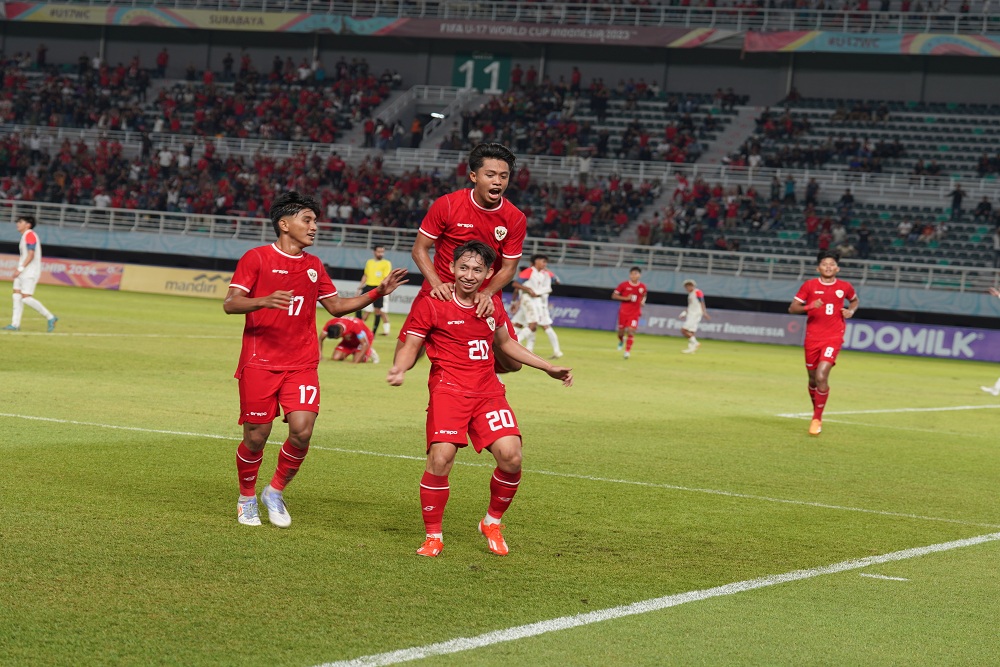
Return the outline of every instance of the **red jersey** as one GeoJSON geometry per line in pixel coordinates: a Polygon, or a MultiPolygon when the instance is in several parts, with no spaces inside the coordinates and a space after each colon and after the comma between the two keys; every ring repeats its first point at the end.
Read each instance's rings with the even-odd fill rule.
{"type": "Polygon", "coordinates": [[[642,283],[633,284],[629,281],[625,281],[615,288],[614,292],[622,296],[630,297],[635,296],[635,301],[626,301],[620,302],[619,316],[629,319],[638,319],[641,314],[641,309],[648,292],[646,286],[642,283]]]}
{"type": "Polygon", "coordinates": [[[243,368],[248,366],[270,370],[291,370],[316,368],[318,364],[319,350],[315,327],[317,301],[338,295],[337,290],[327,274],[319,258],[306,253],[295,256],[282,252],[275,244],[250,249],[239,261],[230,286],[245,291],[249,297],[256,298],[269,295],[277,290],[293,291],[293,301],[288,309],[263,308],[246,314],[242,348],[236,376],[240,377],[243,368]]]}
{"type": "Polygon", "coordinates": [[[360,346],[362,336],[369,345],[373,342],[374,338],[372,330],[366,326],[362,319],[353,317],[338,317],[331,319],[323,325],[323,331],[327,330],[334,325],[340,325],[344,327],[344,333],[341,339],[340,345],[356,348],[360,346]]]}
{"type": "MultiPolygon", "coordinates": [[[[435,241],[435,250],[433,260],[435,271],[444,282],[454,283],[454,276],[450,267],[455,249],[469,241],[477,240],[485,243],[497,252],[494,271],[499,271],[503,259],[517,259],[521,257],[523,244],[526,234],[526,216],[505,198],[501,198],[500,205],[493,209],[485,209],[473,200],[473,189],[463,189],[443,196],[435,200],[421,224],[419,232],[435,241]]],[[[431,288],[429,281],[425,281],[420,291],[429,292],[431,288]]],[[[486,280],[483,287],[490,283],[486,280]]]]}
{"type": "Polygon", "coordinates": [[[506,390],[496,374],[492,349],[495,330],[500,327],[512,327],[503,308],[497,308],[493,316],[484,318],[476,316],[475,307],[461,304],[457,298],[444,302],[429,297],[415,301],[407,322],[406,334],[424,338],[427,356],[431,363],[428,385],[430,392],[443,392],[465,396],[503,396],[506,390]]]}
{"type": "Polygon", "coordinates": [[[828,285],[819,278],[813,278],[804,283],[794,297],[795,301],[807,306],[821,298],[825,306],[808,310],[807,315],[806,341],[831,341],[842,342],[846,329],[846,322],[841,311],[845,306],[845,301],[853,300],[856,295],[854,288],[849,282],[837,278],[828,285]]]}

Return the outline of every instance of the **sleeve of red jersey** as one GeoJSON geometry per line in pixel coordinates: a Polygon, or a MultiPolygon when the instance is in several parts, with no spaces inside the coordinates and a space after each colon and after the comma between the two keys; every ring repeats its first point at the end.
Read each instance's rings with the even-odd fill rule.
{"type": "Polygon", "coordinates": [[[239,261],[230,283],[230,288],[237,288],[244,291],[248,294],[252,293],[253,288],[256,283],[258,277],[261,264],[259,254],[253,250],[244,254],[239,261]]]}
{"type": "Polygon", "coordinates": [[[497,309],[494,314],[497,328],[502,326],[506,328],[509,336],[514,340],[518,341],[516,330],[505,309],[497,309]]]}
{"type": "Polygon", "coordinates": [[[316,261],[318,274],[318,295],[317,299],[320,300],[333,297],[338,295],[338,291],[329,276],[318,257],[316,261]]]}
{"type": "Polygon", "coordinates": [[[28,249],[34,249],[38,242],[37,236],[33,230],[28,230],[25,235],[25,243],[28,249]]]}
{"type": "Polygon", "coordinates": [[[418,300],[412,309],[406,321],[407,327],[405,333],[407,336],[412,335],[422,338],[426,338],[434,326],[436,312],[433,299],[427,298],[423,298],[418,300]]]}
{"type": "Polygon", "coordinates": [[[794,299],[803,304],[807,304],[809,296],[808,291],[808,282],[802,285],[797,293],[795,294],[794,299]]]}
{"type": "Polygon", "coordinates": [[[704,300],[704,294],[702,290],[698,289],[696,291],[696,297],[700,300],[704,300]]]}
{"type": "Polygon", "coordinates": [[[419,232],[430,238],[435,240],[441,236],[445,229],[446,222],[450,211],[450,201],[448,197],[439,197],[432,204],[420,225],[419,232]]]}
{"type": "Polygon", "coordinates": [[[624,283],[619,284],[614,290],[614,294],[622,295],[623,291],[625,288],[626,283],[622,282],[624,283]]]}
{"type": "Polygon", "coordinates": [[[507,259],[515,259],[520,258],[523,254],[523,244],[526,237],[526,219],[523,213],[519,211],[520,217],[519,221],[512,229],[508,229],[508,235],[503,241],[501,251],[502,256],[507,259]]]}
{"type": "Polygon", "coordinates": [[[848,301],[855,299],[857,295],[855,290],[852,284],[848,282],[845,292],[845,296],[848,301]]]}

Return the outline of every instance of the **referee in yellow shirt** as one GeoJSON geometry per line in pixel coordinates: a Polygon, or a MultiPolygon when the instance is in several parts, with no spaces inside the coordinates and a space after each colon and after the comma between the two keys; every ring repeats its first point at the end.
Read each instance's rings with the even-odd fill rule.
{"type": "MultiPolygon", "coordinates": [[[[382,245],[375,245],[373,249],[374,257],[366,262],[363,275],[357,291],[359,295],[377,287],[392,270],[392,265],[390,261],[384,258],[386,248],[382,245]]],[[[369,313],[374,311],[375,317],[372,329],[373,333],[379,333],[378,329],[380,322],[384,320],[381,335],[389,335],[390,327],[386,297],[380,296],[371,304],[355,314],[366,321],[369,313]]]]}

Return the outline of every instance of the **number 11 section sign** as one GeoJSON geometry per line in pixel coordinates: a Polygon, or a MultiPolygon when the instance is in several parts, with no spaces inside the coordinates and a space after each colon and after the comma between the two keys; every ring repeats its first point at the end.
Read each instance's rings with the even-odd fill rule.
{"type": "Polygon", "coordinates": [[[452,85],[461,88],[475,88],[486,94],[494,95],[499,94],[508,88],[510,84],[511,60],[509,55],[477,52],[470,54],[456,54],[453,66],[452,79],[452,85]]]}

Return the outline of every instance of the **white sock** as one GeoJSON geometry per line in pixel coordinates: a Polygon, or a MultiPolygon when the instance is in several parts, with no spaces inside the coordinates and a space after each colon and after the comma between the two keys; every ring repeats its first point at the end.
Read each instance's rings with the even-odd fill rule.
{"type": "Polygon", "coordinates": [[[47,320],[53,319],[53,314],[46,309],[44,305],[33,297],[23,297],[23,303],[41,314],[47,320]]]}
{"type": "Polygon", "coordinates": [[[556,333],[552,327],[545,328],[545,331],[547,336],[553,349],[555,355],[561,355],[558,338],[556,333]]]}
{"type": "Polygon", "coordinates": [[[526,337],[525,338],[525,348],[532,352],[536,341],[536,332],[529,329],[526,337]]]}
{"type": "Polygon", "coordinates": [[[689,340],[689,347],[692,348],[696,347],[698,344],[698,342],[695,336],[692,336],[689,340]]]}
{"type": "Polygon", "coordinates": [[[1000,379],[998,379],[994,387],[995,390],[1000,391],[1000,379]]]}
{"type": "Polygon", "coordinates": [[[387,321],[385,321],[382,326],[384,336],[385,335],[389,335],[390,331],[390,323],[387,321]]]}
{"type": "Polygon", "coordinates": [[[496,525],[501,523],[501,519],[493,517],[487,513],[483,521],[487,525],[496,525]]]}
{"type": "Polygon", "coordinates": [[[18,328],[20,327],[23,313],[23,296],[19,293],[15,293],[13,296],[13,309],[11,325],[18,328]]]}
{"type": "Polygon", "coordinates": [[[443,533],[426,533],[426,538],[435,538],[441,540],[443,540],[443,533]]]}

